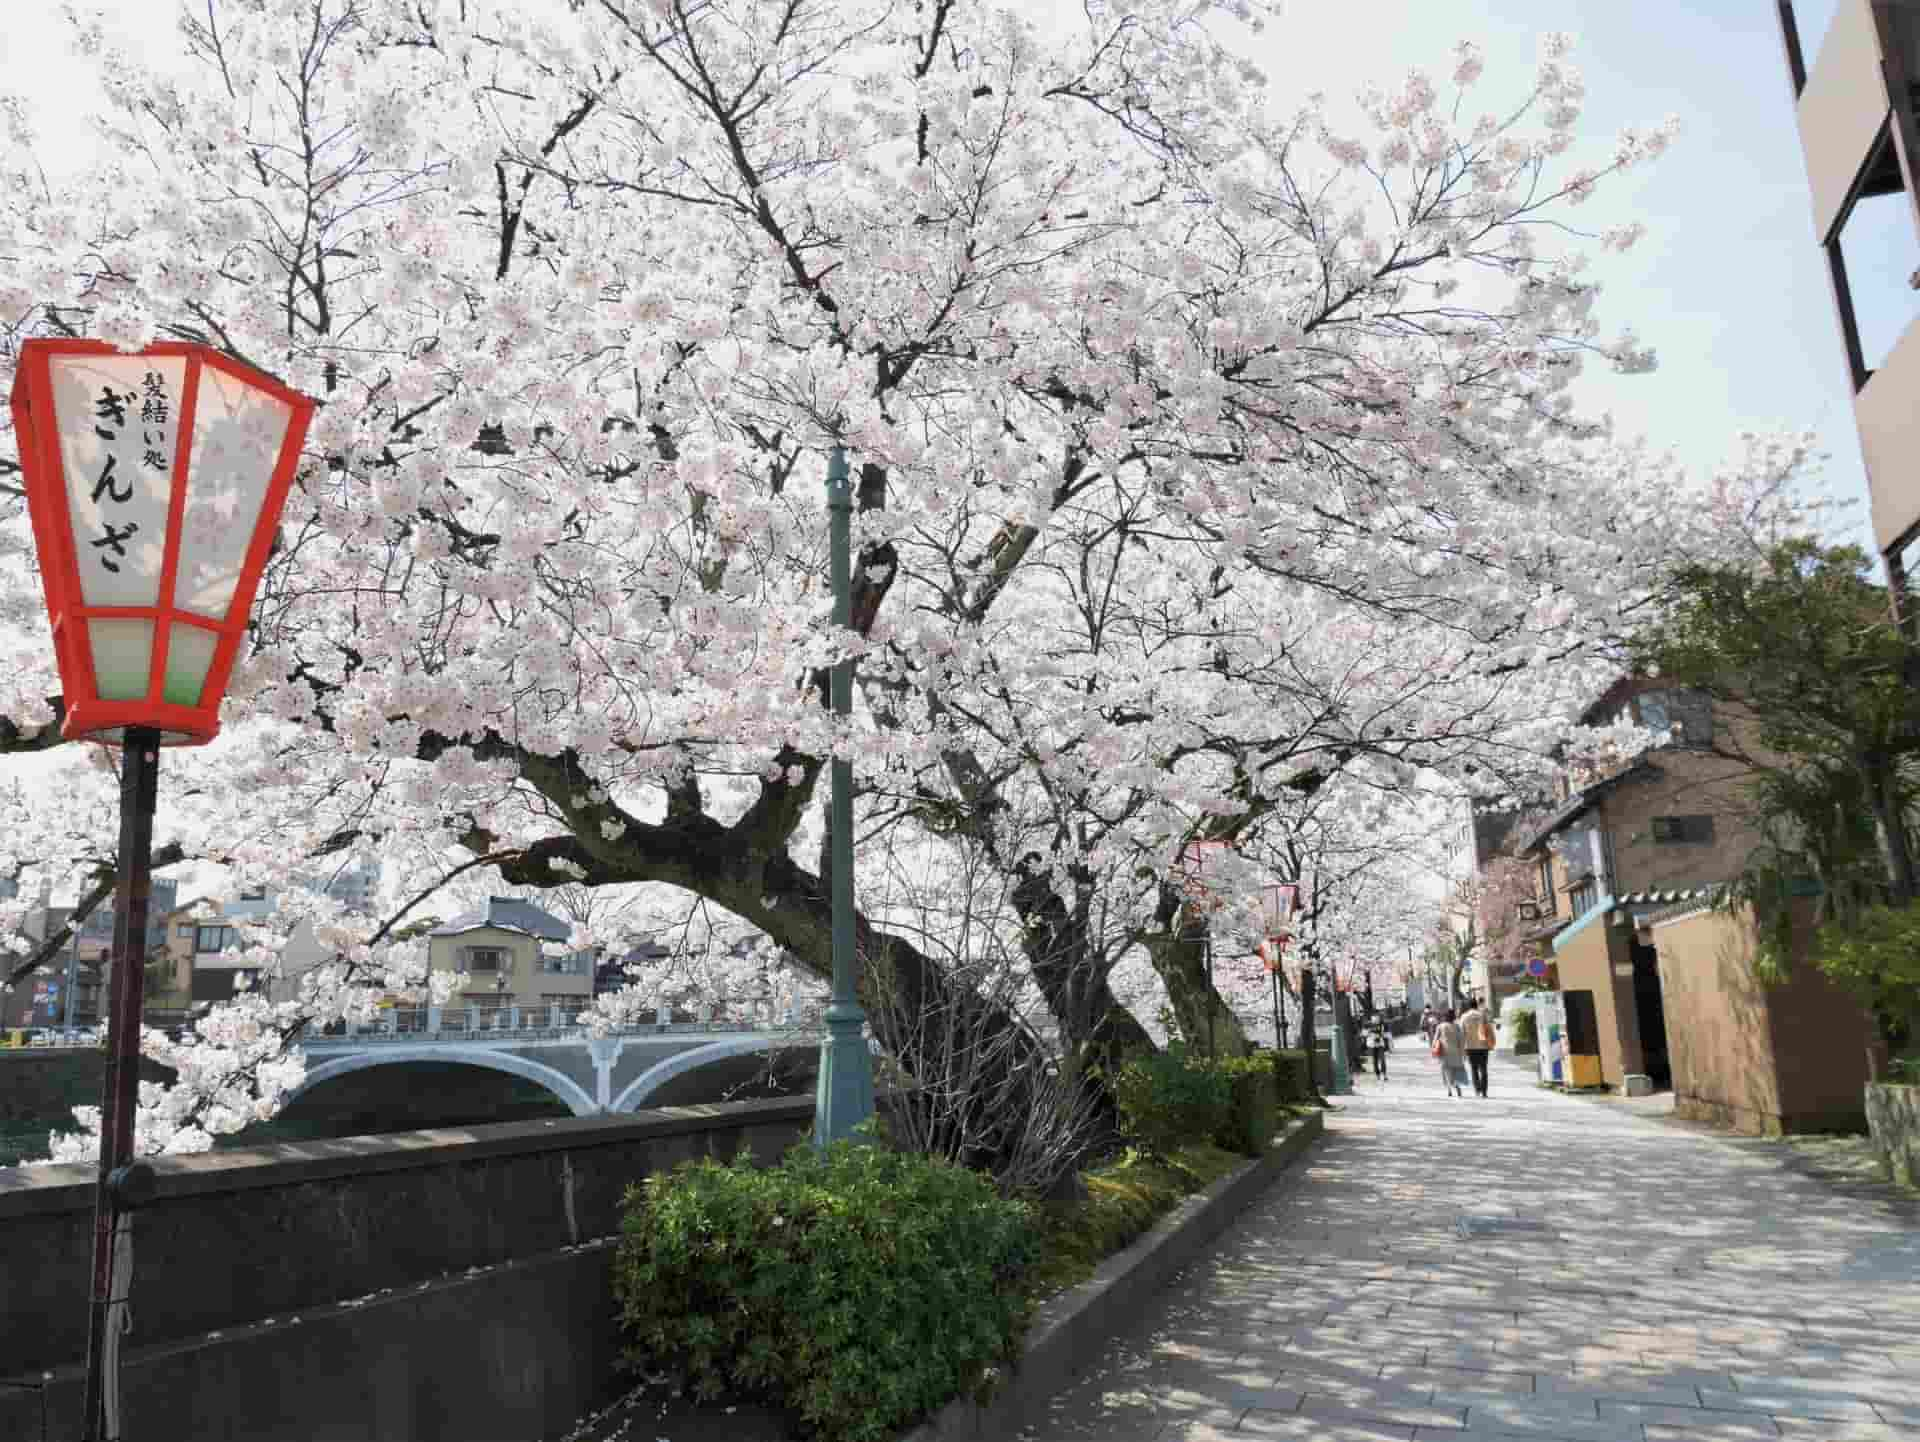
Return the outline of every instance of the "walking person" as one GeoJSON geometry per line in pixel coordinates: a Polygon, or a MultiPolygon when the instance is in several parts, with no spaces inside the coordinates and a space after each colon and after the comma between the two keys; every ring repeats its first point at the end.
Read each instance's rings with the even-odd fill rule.
{"type": "Polygon", "coordinates": [[[1424,1041],[1427,1046],[1431,1047],[1434,1031],[1438,1023],[1438,1019],[1431,1005],[1427,1005],[1423,1010],[1420,1021],[1420,1025],[1424,1041]]]}
{"type": "Polygon", "coordinates": [[[1373,1066],[1373,1076],[1383,1081],[1387,1078],[1387,1058],[1391,1043],[1386,1023],[1383,1019],[1376,1017],[1369,1028],[1368,1040],[1373,1066]]]}
{"type": "Polygon", "coordinates": [[[1464,1056],[1463,1035],[1452,1008],[1447,1007],[1434,1031],[1431,1047],[1432,1054],[1440,1061],[1443,1084],[1450,1096],[1463,1097],[1467,1071],[1464,1056]]]}
{"type": "Polygon", "coordinates": [[[1475,1093],[1480,1098],[1488,1097],[1488,1060],[1495,1043],[1494,1027],[1490,1015],[1477,1001],[1460,1020],[1465,1055],[1475,1093]]]}

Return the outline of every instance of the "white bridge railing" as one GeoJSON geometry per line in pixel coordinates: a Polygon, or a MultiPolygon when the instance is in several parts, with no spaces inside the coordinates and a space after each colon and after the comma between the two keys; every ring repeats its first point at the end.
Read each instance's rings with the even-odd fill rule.
{"type": "MultiPolygon", "coordinates": [[[[545,1007],[469,1008],[397,1008],[386,1011],[378,1022],[368,1025],[337,1024],[323,1033],[311,1033],[305,1040],[306,1047],[353,1047],[430,1042],[496,1042],[588,1040],[594,1034],[584,1022],[585,1011],[556,1005],[545,1007]]],[[[688,1022],[662,1021],[632,1023],[600,1033],[610,1037],[759,1033],[799,1035],[817,1033],[822,1025],[818,1007],[807,1007],[778,1022],[711,1019],[688,1022]]]]}

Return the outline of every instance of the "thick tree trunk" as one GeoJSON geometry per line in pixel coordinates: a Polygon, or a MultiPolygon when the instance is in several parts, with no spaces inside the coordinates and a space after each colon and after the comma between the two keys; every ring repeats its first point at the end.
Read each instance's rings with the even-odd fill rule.
{"type": "Polygon", "coordinates": [[[1149,1033],[1111,991],[1106,963],[1094,953],[1089,922],[1092,883],[1075,878],[1076,905],[1069,910],[1036,855],[1022,858],[1011,898],[1023,925],[1022,942],[1036,985],[1054,1017],[1069,1052],[1090,1069],[1110,1072],[1129,1054],[1156,1049],[1149,1033]]]}
{"type": "Polygon", "coordinates": [[[1151,936],[1145,941],[1152,964],[1166,987],[1176,1023],[1183,1038],[1194,1048],[1204,1049],[1207,1043],[1209,1015],[1211,1011],[1214,1047],[1218,1056],[1235,1057],[1250,1055],[1252,1047],[1239,1018],[1208,984],[1205,952],[1206,932],[1204,925],[1190,925],[1173,932],[1151,936]]]}

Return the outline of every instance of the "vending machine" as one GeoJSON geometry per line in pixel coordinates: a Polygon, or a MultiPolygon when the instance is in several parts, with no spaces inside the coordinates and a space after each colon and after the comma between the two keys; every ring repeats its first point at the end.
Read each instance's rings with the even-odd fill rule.
{"type": "Polygon", "coordinates": [[[1536,1001],[1536,1019],[1539,1037],[1539,1081],[1550,1084],[1563,1082],[1565,1071],[1566,1019],[1562,993],[1547,992],[1539,995],[1536,1001]]]}

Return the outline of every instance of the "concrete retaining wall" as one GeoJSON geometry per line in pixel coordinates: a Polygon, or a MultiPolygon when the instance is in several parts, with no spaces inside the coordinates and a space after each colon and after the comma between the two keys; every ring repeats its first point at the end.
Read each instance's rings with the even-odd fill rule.
{"type": "Polygon", "coordinates": [[[1866,1114],[1874,1146],[1892,1179],[1908,1186],[1920,1186],[1920,1086],[1869,1082],[1864,1089],[1866,1114]]]}
{"type": "MultiPolygon", "coordinates": [[[[133,1217],[133,1282],[121,1388],[129,1435],[147,1442],[232,1438],[408,1439],[412,1442],[524,1442],[554,1433],[609,1400],[617,1385],[609,1260],[624,1190],[646,1175],[699,1155],[773,1160],[812,1129],[812,1099],[787,1099],[339,1140],[160,1160],[157,1197],[133,1217]]],[[[51,1439],[78,1436],[94,1182],[87,1167],[37,1167],[0,1172],[0,1370],[0,1438],[39,1439],[44,1405],[51,1439]]]]}

